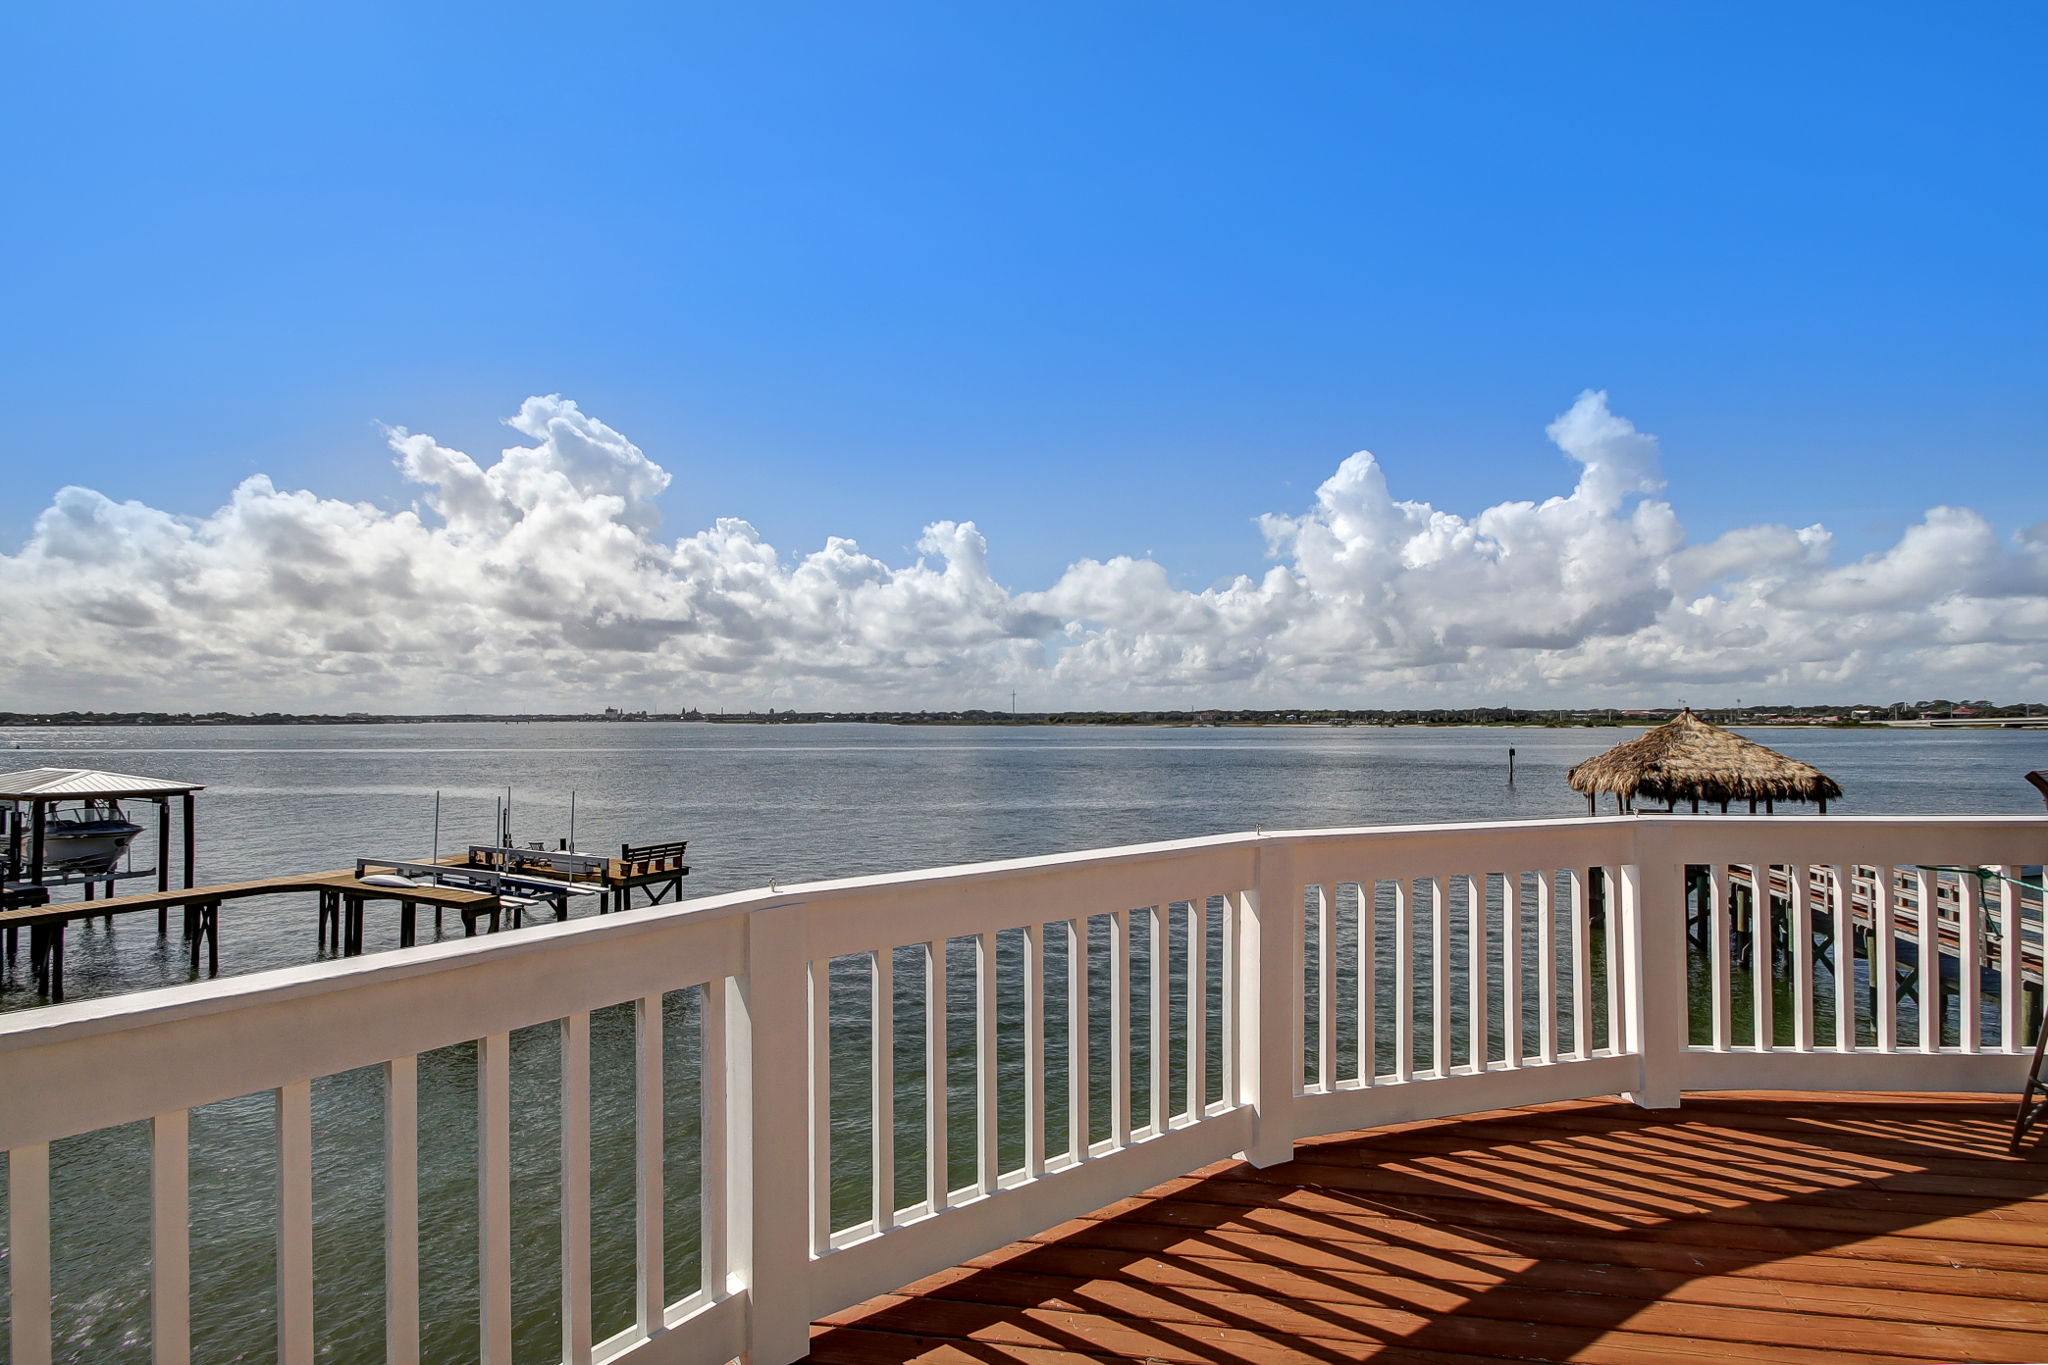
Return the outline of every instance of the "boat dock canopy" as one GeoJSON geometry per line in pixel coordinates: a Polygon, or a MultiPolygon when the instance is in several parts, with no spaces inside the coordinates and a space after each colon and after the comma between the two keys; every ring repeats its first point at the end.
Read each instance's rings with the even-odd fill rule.
{"type": "Polygon", "coordinates": [[[174,796],[203,790],[203,785],[165,779],[85,769],[43,767],[0,775],[0,801],[46,802],[64,800],[99,800],[174,796]]]}

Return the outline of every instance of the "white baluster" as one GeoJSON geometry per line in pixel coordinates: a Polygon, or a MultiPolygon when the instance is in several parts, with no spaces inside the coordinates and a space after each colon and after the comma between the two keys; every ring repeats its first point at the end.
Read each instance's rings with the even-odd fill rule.
{"type": "Polygon", "coordinates": [[[730,1193],[729,1170],[735,1149],[733,1091],[745,1084],[729,1076],[736,1021],[744,1029],[744,1020],[725,978],[717,977],[699,988],[699,1182],[700,1290],[713,1301],[726,1297],[732,1266],[735,1193],[730,1193]]]}
{"type": "Polygon", "coordinates": [[[1073,1162],[1085,1161],[1089,1155],[1091,1123],[1090,1104],[1090,1065],[1089,956],[1089,918],[1081,916],[1066,922],[1068,977],[1067,1061],[1068,1107],[1068,1146],[1073,1162]]]}
{"type": "Polygon", "coordinates": [[[1046,1142],[1045,1124],[1044,925],[1036,923],[1026,926],[1022,978],[1022,992],[1024,1016],[1024,1090],[1025,1172],[1027,1179],[1037,1179],[1044,1174],[1046,1142]]]}
{"type": "MultiPolygon", "coordinates": [[[[810,1168],[810,1248],[813,1258],[830,1250],[833,1216],[831,1122],[831,1040],[830,1025],[831,959],[813,959],[807,970],[809,1009],[810,1142],[807,1150],[810,1168]]],[[[773,1182],[776,1172],[756,1169],[753,1176],[759,1182],[773,1182]]]]}
{"type": "Polygon", "coordinates": [[[1161,904],[1147,908],[1148,1052],[1148,1126],[1153,1135],[1163,1134],[1167,1130],[1168,1026],[1168,906],[1161,904]]]}
{"type": "Polygon", "coordinates": [[[1590,913],[1587,872],[1574,866],[1567,874],[1573,924],[1571,949],[1574,1035],[1574,1057],[1581,1060],[1594,1056],[1591,980],[1590,913]]]}
{"type": "Polygon", "coordinates": [[[1959,1042],[1960,1050],[1968,1055],[1981,1052],[1980,984],[1981,956],[1981,901],[1979,880],[1973,872],[1965,871],[1957,877],[1958,905],[1957,909],[1959,1042]]]}
{"type": "Polygon", "coordinates": [[[562,1353],[566,1365],[589,1365],[592,1354],[592,1305],[590,1191],[590,1034],[588,1013],[578,1012],[559,1020],[560,1074],[560,1212],[562,1315],[562,1353]]]}
{"type": "MultiPolygon", "coordinates": [[[[296,1081],[274,1091],[277,1126],[278,1189],[277,1254],[278,1357],[281,1365],[310,1365],[313,1359],[311,1081],[296,1081]]],[[[501,1357],[490,1360],[490,1365],[500,1365],[501,1357]]]]}
{"type": "Polygon", "coordinates": [[[1523,980],[1521,907],[1524,891],[1524,873],[1510,872],[1501,875],[1502,1009],[1503,1058],[1510,1067],[1520,1067],[1524,1062],[1522,1002],[1523,980]]]}
{"type": "Polygon", "coordinates": [[[1559,1005],[1556,920],[1555,870],[1544,869],[1537,871],[1535,912],[1537,919],[1539,1060],[1546,1064],[1556,1063],[1558,1055],[1558,1021],[1559,1005]]]}
{"type": "Polygon", "coordinates": [[[1478,873],[1465,876],[1467,905],[1468,1025],[1469,1066],[1476,1075],[1487,1071],[1491,1053],[1490,986],[1490,939],[1488,921],[1488,874],[1478,873]]]}
{"type": "Polygon", "coordinates": [[[510,1188],[509,1035],[496,1033],[477,1040],[480,1335],[479,1358],[487,1365],[510,1365],[512,1344],[510,1188]]]}
{"type": "Polygon", "coordinates": [[[1807,864],[1795,862],[1787,865],[1787,876],[1790,892],[1789,935],[1793,950],[1793,968],[1794,1050],[1809,1053],[1814,1048],[1815,1030],[1813,926],[1809,885],[1809,868],[1807,864]]]}
{"type": "Polygon", "coordinates": [[[1942,1033],[1940,974],[1940,927],[1939,880],[1937,875],[1924,869],[1916,869],[1919,945],[1918,999],[1920,1023],[1919,1044],[1922,1051],[1931,1053],[1939,1050],[1942,1033]]]}
{"type": "Polygon", "coordinates": [[[2022,974],[2021,952],[2022,942],[2021,887],[2015,882],[2015,868],[2001,864],[1991,870],[1999,877],[1999,944],[2000,1038],[2001,1050],[2011,1052],[2019,1051],[2022,1023],[2020,1010],[2022,974]]]}
{"type": "Polygon", "coordinates": [[[418,1212],[417,1057],[407,1056],[385,1062],[384,1142],[385,1358],[388,1365],[417,1365],[419,1354],[419,1227],[418,1212]]]}
{"type": "Polygon", "coordinates": [[[1208,1001],[1207,958],[1208,910],[1206,896],[1196,895],[1188,900],[1186,974],[1186,1065],[1187,1115],[1191,1121],[1198,1121],[1205,1115],[1207,1107],[1207,1028],[1208,1001]]]}
{"type": "Polygon", "coordinates": [[[49,1156],[48,1144],[36,1143],[8,1151],[10,1356],[12,1365],[51,1365],[51,1264],[49,1156]]]}
{"type": "Polygon", "coordinates": [[[1732,946],[1731,921],[1726,867],[1717,863],[1708,868],[1709,962],[1711,977],[1712,1046],[1725,1052],[1731,1046],[1732,1020],[1731,972],[1732,964],[1732,946]]]}
{"type": "Polygon", "coordinates": [[[1111,917],[1109,968],[1110,972],[1111,1018],[1109,1058],[1111,1070],[1112,1142],[1114,1148],[1121,1149],[1130,1145],[1132,1120],[1131,1069],[1133,1040],[1131,1025],[1132,941],[1131,914],[1126,910],[1117,910],[1111,917]]]}
{"type": "Polygon", "coordinates": [[[1326,1093],[1334,1088],[1337,1073],[1335,1059],[1337,1029],[1336,1008],[1335,900],[1331,886],[1318,884],[1309,889],[1317,946],[1317,1086],[1326,1093]]]}
{"type": "Polygon", "coordinates": [[[1872,970],[1877,986],[1876,1020],[1878,1051],[1889,1054],[1897,1051],[1897,992],[1896,931],[1894,919],[1894,894],[1897,878],[1896,868],[1888,865],[1873,868],[1873,941],[1872,970]]]}
{"type": "Polygon", "coordinates": [[[1238,934],[1240,894],[1223,896],[1219,933],[1222,963],[1219,978],[1219,1009],[1221,1085],[1222,1106],[1229,1108],[1239,1104],[1237,1051],[1241,1043],[1241,996],[1238,975],[1240,970],[1238,934]]]}
{"type": "Polygon", "coordinates": [[[1395,1038],[1394,1081],[1407,1082],[1413,1079],[1414,1027],[1413,885],[1409,879],[1403,878],[1393,882],[1392,910],[1394,937],[1394,1015],[1395,1038]]]}
{"type": "MultiPolygon", "coordinates": [[[[1624,1051],[1622,986],[1625,976],[1621,878],[1606,867],[1595,869],[1593,875],[1602,879],[1604,915],[1603,948],[1608,1052],[1618,1054],[1624,1051]]],[[[1683,942],[1682,931],[1677,938],[1683,942]]]]}
{"type": "Polygon", "coordinates": [[[151,1121],[152,1163],[151,1290],[153,1365],[187,1365],[190,1359],[189,1194],[188,1111],[181,1109],[157,1115],[151,1121]]]}
{"type": "Polygon", "coordinates": [[[1834,933],[1836,1051],[1851,1052],[1856,1050],[1855,1007],[1856,987],[1852,868],[1839,864],[1830,866],[1834,933]]]}
{"type": "Polygon", "coordinates": [[[664,1330],[666,1302],[664,1210],[664,1140],[663,999],[658,994],[635,1001],[635,1142],[636,1320],[640,1331],[650,1336],[664,1330]]]}
{"type": "Polygon", "coordinates": [[[1751,921],[1753,1044],[1758,1051],[1770,1051],[1775,1045],[1775,919],[1771,889],[1771,868],[1768,864],[1747,866],[1753,894],[1751,921]]]}
{"type": "Polygon", "coordinates": [[[871,1218],[876,1232],[884,1232],[895,1224],[894,1009],[893,950],[885,947],[869,953],[871,980],[870,1011],[870,1072],[871,1218]]]}
{"type": "Polygon", "coordinates": [[[925,944],[926,984],[925,1013],[926,1112],[925,1117],[926,1205],[934,1215],[947,1209],[950,1194],[948,1130],[948,1067],[947,941],[935,938],[925,944]]]}
{"type": "Polygon", "coordinates": [[[1356,980],[1355,985],[1357,1019],[1358,1059],[1357,1077],[1362,1086],[1372,1086],[1378,1074],[1376,1009],[1377,943],[1377,884],[1368,877],[1357,884],[1356,980]]]}
{"type": "Polygon", "coordinates": [[[1439,1077],[1450,1076],[1452,1067],[1451,1044],[1453,1007],[1450,997],[1450,900],[1447,878],[1439,876],[1430,878],[1432,918],[1431,973],[1432,1041],[1432,1063],[1434,1074],[1439,1077]]]}
{"type": "Polygon", "coordinates": [[[997,1104],[997,934],[989,930],[976,938],[976,1087],[977,1191],[985,1197],[994,1193],[999,1181],[998,1109],[997,1104]]]}

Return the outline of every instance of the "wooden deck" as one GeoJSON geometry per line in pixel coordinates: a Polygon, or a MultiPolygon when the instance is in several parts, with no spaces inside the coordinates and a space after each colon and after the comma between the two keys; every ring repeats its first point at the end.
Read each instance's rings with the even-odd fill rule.
{"type": "Polygon", "coordinates": [[[1689,1097],[1681,1110],[1652,1112],[1604,1101],[1555,1104],[1304,1143],[1295,1162],[1264,1171],[1224,1162],[827,1319],[813,1328],[811,1360],[824,1365],[899,1365],[913,1361],[1062,1365],[1135,1359],[1185,1365],[1325,1365],[1366,1359],[1391,1362],[1584,1361],[1627,1365],[1719,1361],[2048,1361],[2048,1144],[2007,1155],[2012,1101],[1982,1097],[1722,1094],[1689,1097]]]}

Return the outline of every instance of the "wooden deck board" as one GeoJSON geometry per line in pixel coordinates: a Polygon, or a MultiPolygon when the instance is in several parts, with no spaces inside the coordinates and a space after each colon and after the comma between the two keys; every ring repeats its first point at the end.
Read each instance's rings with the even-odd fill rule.
{"type": "Polygon", "coordinates": [[[2048,1361],[2048,1148],[2015,1158],[2004,1151],[2011,1102],[1988,1097],[1746,1095],[1691,1096],[1679,1111],[1649,1112],[1610,1102],[1579,1102],[1402,1126],[1302,1145],[1296,1161],[1262,1171],[1222,1162],[832,1317],[813,1328],[813,1361],[828,1365],[1156,1361],[1182,1365],[1267,1365],[1366,1360],[1423,1365],[1512,1360],[1644,1365],[1652,1361],[2048,1361]]]}

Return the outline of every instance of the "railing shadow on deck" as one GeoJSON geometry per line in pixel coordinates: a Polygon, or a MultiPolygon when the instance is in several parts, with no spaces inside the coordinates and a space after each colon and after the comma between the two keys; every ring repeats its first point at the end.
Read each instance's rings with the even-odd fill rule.
{"type": "Polygon", "coordinates": [[[1725,1344],[1730,1354],[1809,1341],[1874,1358],[2036,1359],[2048,1348],[2048,1210],[2023,1206],[2048,1194],[2048,1147],[2007,1154],[2004,1109],[1981,1100],[1691,1097],[1676,1112],[1597,1102],[1561,1104],[1303,1143],[1295,1161],[1262,1170],[1224,1162],[827,1320],[812,1337],[814,1363],[896,1365],[922,1358],[1025,1360],[1034,1350],[1222,1365],[1287,1356],[1331,1361],[1493,1356],[1570,1360],[1618,1330],[1641,1351],[1725,1344]],[[1921,1230],[1997,1215],[2001,1223],[1974,1232],[2009,1239],[1972,1245],[1966,1267],[1955,1244],[1921,1230]],[[1849,1245],[1889,1239],[1869,1260],[1830,1257],[1849,1245]],[[1777,1276],[1789,1274],[1807,1298],[1773,1301],[1777,1276]]]}

